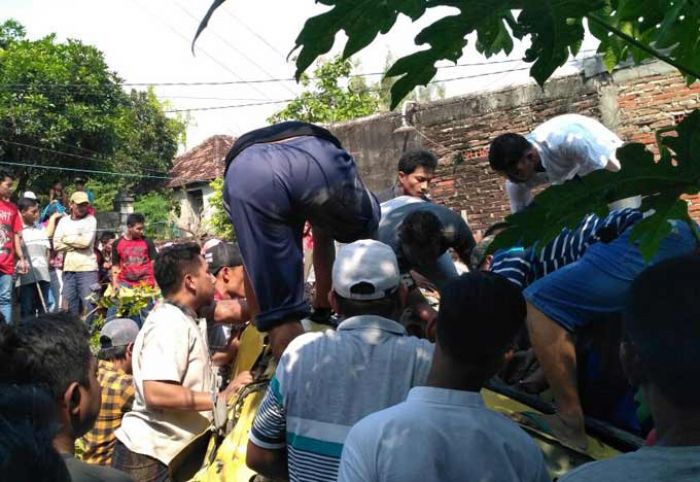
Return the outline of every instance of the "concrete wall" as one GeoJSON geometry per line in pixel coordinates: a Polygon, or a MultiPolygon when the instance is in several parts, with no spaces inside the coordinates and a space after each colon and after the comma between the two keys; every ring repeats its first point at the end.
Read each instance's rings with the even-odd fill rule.
{"type": "Polygon", "coordinates": [[[180,206],[180,216],[177,221],[177,227],[184,231],[189,236],[202,234],[206,227],[206,223],[211,215],[211,208],[209,200],[214,193],[210,186],[205,183],[199,183],[186,186],[184,189],[179,189],[175,192],[175,196],[180,206]],[[188,194],[195,191],[202,191],[202,209],[201,213],[196,212],[191,203],[188,194]]]}
{"type": "MultiPolygon", "coordinates": [[[[563,113],[578,113],[596,118],[626,140],[654,144],[654,129],[675,124],[693,108],[700,108],[700,81],[688,88],[681,76],[668,66],[656,64],[620,69],[611,75],[603,71],[599,60],[586,64],[584,73],[549,81],[543,89],[535,85],[524,85],[499,91],[453,98],[417,106],[410,118],[416,130],[406,133],[394,133],[401,124],[401,115],[396,113],[358,120],[330,127],[355,157],[366,182],[373,189],[378,191],[390,185],[395,179],[397,161],[404,149],[422,146],[432,150],[441,158],[432,192],[434,200],[460,211],[465,210],[469,221],[477,231],[505,218],[509,210],[502,179],[490,170],[487,159],[489,141],[503,132],[527,133],[541,122],[563,113]]],[[[700,204],[694,199],[690,210],[700,216],[700,204]]]]}

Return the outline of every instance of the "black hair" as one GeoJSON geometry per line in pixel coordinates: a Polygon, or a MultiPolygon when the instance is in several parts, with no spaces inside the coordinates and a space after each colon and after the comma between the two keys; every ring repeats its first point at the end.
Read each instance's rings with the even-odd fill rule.
{"type": "Polygon", "coordinates": [[[441,293],[440,308],[437,321],[437,342],[442,352],[453,362],[481,372],[485,381],[496,373],[500,367],[503,355],[512,344],[518,332],[524,325],[526,314],[526,304],[519,288],[504,277],[491,273],[473,271],[447,282],[441,293]]]}
{"type": "Polygon", "coordinates": [[[126,355],[128,346],[109,346],[111,347],[101,348],[97,354],[97,358],[101,360],[109,361],[122,360],[126,358],[126,355]]]}
{"type": "Polygon", "coordinates": [[[405,217],[399,228],[399,237],[402,242],[415,246],[422,246],[428,244],[437,238],[441,240],[443,226],[438,217],[433,213],[427,210],[422,210],[418,209],[405,217]]]}
{"type": "Polygon", "coordinates": [[[532,146],[530,142],[523,136],[515,133],[506,133],[497,137],[491,142],[489,150],[489,163],[493,170],[502,172],[507,171],[519,161],[532,146]]]}
{"type": "Polygon", "coordinates": [[[15,178],[15,176],[12,172],[2,169],[4,170],[0,170],[0,181],[3,181],[8,178],[12,180],[16,179],[15,178]]]}
{"type": "Polygon", "coordinates": [[[339,314],[345,318],[349,318],[354,316],[369,315],[374,315],[392,319],[396,314],[400,306],[400,298],[399,291],[395,290],[383,298],[376,300],[356,300],[345,298],[335,293],[335,296],[338,307],[339,314]]]}
{"type": "Polygon", "coordinates": [[[101,235],[100,234],[100,239],[114,239],[116,236],[114,232],[112,231],[103,231],[101,235]]]}
{"type": "Polygon", "coordinates": [[[413,173],[418,167],[422,167],[425,169],[433,171],[436,169],[438,161],[436,156],[431,151],[419,149],[420,150],[413,150],[403,153],[398,162],[398,171],[407,174],[413,173]]]}
{"type": "Polygon", "coordinates": [[[0,474],[12,474],[11,479],[16,482],[31,482],[35,481],[56,482],[69,482],[71,478],[63,460],[52,444],[59,427],[57,420],[56,404],[47,391],[33,384],[19,385],[3,383],[0,387],[0,474]]]}
{"type": "Polygon", "coordinates": [[[126,223],[128,227],[132,227],[137,224],[145,224],[145,217],[143,214],[139,213],[132,213],[128,215],[126,223]]]}
{"type": "Polygon", "coordinates": [[[37,200],[29,198],[23,197],[17,201],[17,207],[20,212],[24,212],[26,210],[34,207],[38,204],[37,200]]]}
{"type": "Polygon", "coordinates": [[[673,403],[682,407],[700,407],[700,348],[700,300],[697,287],[700,276],[700,257],[696,254],[670,259],[648,268],[639,275],[632,284],[623,316],[623,323],[626,337],[631,343],[641,362],[644,378],[656,386],[673,403]]]}
{"type": "Polygon", "coordinates": [[[185,276],[195,272],[200,266],[202,262],[201,255],[201,250],[198,244],[191,242],[185,243],[178,243],[163,249],[157,255],[154,266],[154,271],[155,279],[165,297],[176,292],[179,288],[185,276]]]}
{"type": "Polygon", "coordinates": [[[89,387],[89,372],[92,355],[89,345],[89,333],[85,324],[75,316],[67,312],[58,312],[25,319],[20,324],[0,326],[0,383],[26,384],[32,383],[46,388],[55,400],[62,397],[71,383],[76,382],[85,387],[89,387]]]}

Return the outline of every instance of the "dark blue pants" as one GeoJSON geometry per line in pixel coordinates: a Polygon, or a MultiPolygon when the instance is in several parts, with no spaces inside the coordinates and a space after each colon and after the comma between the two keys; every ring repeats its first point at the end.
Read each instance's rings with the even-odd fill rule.
{"type": "Polygon", "coordinates": [[[94,305],[87,299],[97,286],[98,280],[98,275],[97,271],[78,272],[69,272],[63,271],[63,288],[62,297],[64,305],[70,312],[77,316],[81,315],[81,306],[86,313],[90,313],[94,309],[94,305]]]}
{"type": "Polygon", "coordinates": [[[345,243],[373,237],[381,215],[379,204],[374,196],[361,181],[354,161],[350,155],[330,142],[316,137],[303,136],[276,143],[261,143],[250,146],[235,158],[227,172],[224,192],[247,272],[253,285],[260,309],[256,322],[258,329],[266,332],[287,317],[303,317],[308,311],[308,305],[304,299],[302,233],[304,222],[309,220],[314,228],[322,228],[336,240],[345,243]]]}

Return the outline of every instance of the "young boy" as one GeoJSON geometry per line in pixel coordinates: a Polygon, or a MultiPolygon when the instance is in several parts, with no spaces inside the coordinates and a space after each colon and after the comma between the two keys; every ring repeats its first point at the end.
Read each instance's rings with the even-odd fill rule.
{"type": "Polygon", "coordinates": [[[19,200],[17,205],[22,219],[23,227],[22,232],[24,257],[29,260],[29,269],[27,273],[20,276],[19,280],[20,288],[20,311],[22,318],[47,311],[50,297],[51,279],[49,271],[49,261],[50,239],[53,235],[57,221],[62,215],[56,211],[50,218],[46,228],[37,227],[37,222],[39,218],[39,207],[36,200],[24,197],[19,200]],[[38,296],[40,289],[43,300],[38,296]]]}

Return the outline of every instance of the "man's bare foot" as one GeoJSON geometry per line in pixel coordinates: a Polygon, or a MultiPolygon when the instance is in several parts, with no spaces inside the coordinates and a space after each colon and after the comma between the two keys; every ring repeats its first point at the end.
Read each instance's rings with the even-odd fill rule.
{"type": "Polygon", "coordinates": [[[552,435],[562,444],[580,451],[586,451],[588,444],[587,438],[583,424],[566,420],[559,414],[542,414],[541,419],[549,428],[552,435]]]}

